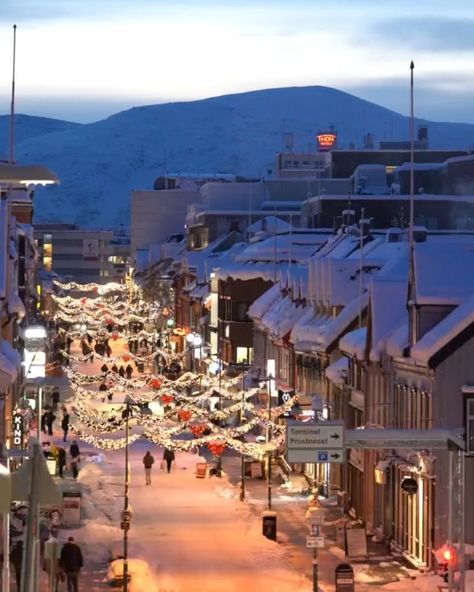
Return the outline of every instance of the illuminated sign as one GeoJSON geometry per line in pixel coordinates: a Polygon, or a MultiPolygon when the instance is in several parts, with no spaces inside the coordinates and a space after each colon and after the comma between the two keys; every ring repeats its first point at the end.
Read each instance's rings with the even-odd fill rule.
{"type": "Polygon", "coordinates": [[[323,151],[329,150],[335,147],[337,142],[337,134],[331,133],[321,133],[316,136],[318,144],[318,150],[323,151]]]}
{"type": "Polygon", "coordinates": [[[12,429],[12,435],[13,445],[16,447],[22,447],[23,443],[24,426],[23,422],[23,418],[21,414],[16,414],[13,416],[12,429]]]}

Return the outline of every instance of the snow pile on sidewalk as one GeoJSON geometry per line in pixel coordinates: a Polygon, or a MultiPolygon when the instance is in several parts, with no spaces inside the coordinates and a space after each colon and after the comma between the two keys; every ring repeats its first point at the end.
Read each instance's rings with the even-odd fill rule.
{"type": "Polygon", "coordinates": [[[120,510],[113,487],[106,487],[106,480],[103,468],[95,462],[88,462],[80,471],[77,480],[86,491],[86,495],[83,495],[83,506],[85,513],[87,519],[95,521],[104,517],[109,522],[119,523],[120,519],[120,510]]]}

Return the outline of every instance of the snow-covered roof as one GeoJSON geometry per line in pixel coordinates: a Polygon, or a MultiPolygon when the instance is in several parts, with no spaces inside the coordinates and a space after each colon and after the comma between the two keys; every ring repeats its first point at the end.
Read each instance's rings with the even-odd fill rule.
{"type": "Polygon", "coordinates": [[[342,337],[339,343],[339,349],[343,352],[351,356],[355,357],[359,360],[363,360],[365,358],[365,354],[367,335],[367,327],[363,327],[348,333],[342,337]]]}
{"type": "Polygon", "coordinates": [[[327,235],[306,232],[302,233],[293,232],[293,233],[275,235],[257,243],[253,243],[241,252],[236,258],[237,261],[275,261],[280,262],[292,260],[298,262],[304,262],[320,249],[327,239],[327,235]]]}
{"type": "Polygon", "coordinates": [[[304,312],[300,317],[293,327],[289,339],[291,343],[296,344],[302,335],[302,333],[307,325],[313,321],[314,317],[314,312],[312,306],[307,306],[304,312]]]}
{"type": "Polygon", "coordinates": [[[273,304],[280,298],[281,294],[280,284],[277,283],[255,300],[249,308],[248,316],[255,320],[261,319],[262,317],[273,304]]]}
{"type": "Polygon", "coordinates": [[[225,261],[221,263],[216,261],[211,268],[219,279],[225,280],[229,277],[245,281],[259,278],[265,281],[278,281],[282,272],[286,271],[288,264],[287,262],[282,263],[260,262],[245,262],[225,261]]]}
{"type": "Polygon", "coordinates": [[[320,324],[315,328],[314,339],[316,343],[316,351],[326,351],[344,332],[357,318],[360,312],[367,307],[369,299],[368,292],[364,292],[361,297],[357,296],[349,304],[345,306],[338,316],[328,318],[325,323],[320,324]]]}
{"type": "Polygon", "coordinates": [[[220,261],[228,260],[233,261],[237,253],[245,248],[245,244],[237,241],[238,233],[230,232],[232,233],[222,235],[209,244],[206,248],[194,251],[186,251],[182,257],[182,265],[186,268],[191,269],[196,273],[197,281],[204,282],[207,280],[207,275],[213,267],[219,265],[220,261]]]}
{"type": "Polygon", "coordinates": [[[290,296],[286,296],[282,293],[280,298],[276,301],[272,305],[263,316],[260,321],[260,326],[270,334],[271,338],[276,339],[281,339],[291,331],[297,321],[304,313],[306,309],[301,306],[297,306],[292,300],[290,296]]]}
{"type": "Polygon", "coordinates": [[[472,271],[474,267],[474,237],[469,241],[456,241],[453,237],[452,242],[445,242],[429,241],[425,243],[416,244],[414,249],[416,300],[417,305],[458,305],[467,297],[474,293],[474,275],[472,271]]]}
{"type": "Polygon", "coordinates": [[[246,232],[252,234],[264,232],[270,234],[277,234],[285,232],[289,232],[291,225],[283,220],[273,215],[269,215],[258,220],[247,227],[246,232]]]}
{"type": "Polygon", "coordinates": [[[190,297],[194,299],[206,300],[210,294],[210,288],[208,284],[203,284],[199,285],[195,285],[194,289],[190,292],[190,297]]]}
{"type": "Polygon", "coordinates": [[[299,323],[295,325],[290,335],[290,340],[294,345],[295,351],[311,352],[316,348],[316,333],[320,325],[325,323],[328,321],[329,317],[325,315],[313,315],[306,323],[299,323]]]}
{"type": "Polygon", "coordinates": [[[337,385],[343,385],[346,381],[348,370],[348,359],[345,357],[341,357],[326,368],[325,371],[326,378],[332,382],[337,385]]]}
{"type": "MultiPolygon", "coordinates": [[[[389,276],[383,276],[381,275],[373,279],[370,288],[370,313],[372,347],[370,352],[369,357],[372,362],[378,362],[385,347],[388,338],[407,318],[407,306],[406,302],[407,290],[407,277],[405,277],[405,281],[391,280],[389,276]]],[[[408,269],[405,269],[405,276],[407,275],[408,269]]]]}
{"type": "MultiPolygon", "coordinates": [[[[446,162],[440,163],[414,163],[413,167],[414,171],[436,170],[440,170],[446,167],[446,162]]],[[[406,162],[396,167],[395,172],[408,172],[411,170],[412,166],[410,162],[406,162]]]]}
{"type": "Polygon", "coordinates": [[[409,336],[408,319],[392,333],[388,338],[386,342],[386,349],[389,356],[395,357],[399,357],[403,356],[405,350],[409,344],[409,336]]]}
{"type": "Polygon", "coordinates": [[[468,327],[474,322],[474,295],[460,305],[439,323],[429,331],[415,344],[411,347],[411,357],[417,361],[428,364],[433,356],[437,353],[461,332],[468,327]]]}

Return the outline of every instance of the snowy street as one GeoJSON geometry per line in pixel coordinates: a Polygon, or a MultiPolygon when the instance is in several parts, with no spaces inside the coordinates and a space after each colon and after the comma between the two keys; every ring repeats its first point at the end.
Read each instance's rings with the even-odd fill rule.
{"type": "MultiPolygon", "coordinates": [[[[238,455],[223,456],[223,478],[196,478],[196,463],[205,460],[197,454],[178,452],[170,474],[161,467],[163,449],[142,438],[130,444],[130,502],[133,514],[129,534],[129,571],[132,575],[130,592],[146,591],[151,592],[231,592],[245,590],[263,592],[308,592],[312,590],[311,573],[311,551],[304,546],[307,530],[304,520],[308,496],[288,494],[285,489],[274,485],[274,506],[278,514],[278,543],[262,536],[262,514],[266,501],[265,480],[247,479],[245,503],[240,502],[238,485],[240,462],[238,455]],[[151,476],[152,484],[147,487],[142,459],[148,449],[155,459],[151,476]]],[[[75,530],[63,528],[59,537],[62,542],[72,534],[85,553],[85,565],[79,580],[91,592],[110,588],[106,581],[110,560],[121,556],[123,549],[123,532],[120,528],[120,514],[123,508],[125,460],[125,450],[102,451],[79,440],[81,451],[80,473],[76,484],[68,471],[65,480],[56,480],[69,490],[81,488],[82,494],[82,526],[75,530]]],[[[342,550],[334,545],[320,552],[320,589],[325,592],[334,590],[334,570],[338,563],[345,562],[342,550]]],[[[356,592],[372,590],[404,590],[408,579],[382,587],[369,583],[372,576],[363,574],[356,592]]],[[[410,581],[412,592],[429,590],[442,580],[433,576],[410,581]]],[[[73,367],[83,374],[99,375],[101,362],[96,360],[92,363],[74,363],[73,367]]],[[[119,342],[113,345],[113,355],[126,352],[126,344],[119,342]]],[[[98,407],[116,406],[122,399],[118,392],[111,403],[97,403],[98,407]]],[[[54,440],[59,444],[59,431],[55,430],[54,440]]],[[[116,437],[124,437],[121,430],[116,437]]],[[[73,355],[79,353],[74,346],[73,355]]],[[[75,437],[70,433],[69,442],[75,437]]]]}

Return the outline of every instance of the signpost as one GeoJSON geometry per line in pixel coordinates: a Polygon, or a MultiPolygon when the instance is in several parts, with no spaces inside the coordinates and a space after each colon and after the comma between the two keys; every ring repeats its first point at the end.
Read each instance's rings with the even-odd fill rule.
{"type": "Polygon", "coordinates": [[[342,463],[344,459],[344,427],[342,422],[321,422],[319,423],[299,422],[292,420],[287,420],[286,441],[287,459],[289,463],[342,463]]]}

